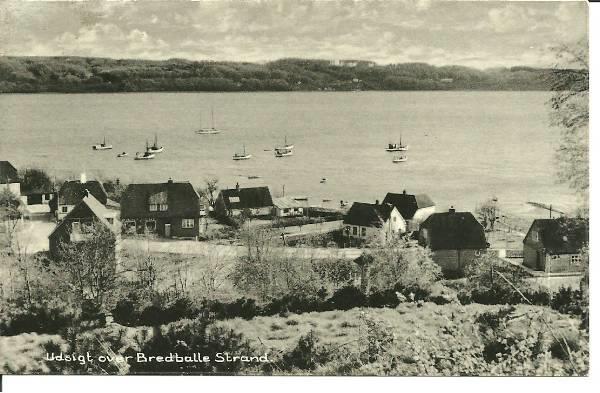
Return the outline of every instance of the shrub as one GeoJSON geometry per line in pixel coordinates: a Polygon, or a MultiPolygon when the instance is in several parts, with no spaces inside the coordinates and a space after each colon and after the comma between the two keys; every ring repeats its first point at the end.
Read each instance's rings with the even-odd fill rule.
{"type": "Polygon", "coordinates": [[[3,317],[0,321],[0,335],[5,336],[11,336],[26,333],[35,332],[39,334],[56,334],[73,325],[76,319],[75,311],[64,304],[54,301],[52,302],[37,302],[28,307],[23,305],[18,305],[14,303],[9,303],[3,311],[3,317]]]}
{"type": "Polygon", "coordinates": [[[559,312],[564,314],[577,315],[582,315],[583,311],[583,305],[582,292],[579,290],[574,290],[570,288],[561,287],[554,295],[551,302],[551,307],[559,312]]]}
{"type": "Polygon", "coordinates": [[[327,300],[327,304],[330,309],[344,310],[348,310],[352,308],[365,306],[367,303],[367,299],[365,295],[357,288],[353,286],[347,286],[338,290],[327,300]]]}
{"type": "Polygon", "coordinates": [[[555,358],[565,361],[569,360],[569,352],[576,352],[580,350],[580,346],[579,342],[575,338],[567,336],[563,338],[559,337],[553,340],[549,348],[551,354],[555,358]],[[566,345],[564,344],[566,340],[566,345]]]}
{"type": "Polygon", "coordinates": [[[371,293],[368,297],[368,303],[369,307],[374,307],[378,308],[387,307],[396,307],[399,305],[400,301],[397,295],[395,290],[390,289],[383,291],[375,292],[371,293]]]}

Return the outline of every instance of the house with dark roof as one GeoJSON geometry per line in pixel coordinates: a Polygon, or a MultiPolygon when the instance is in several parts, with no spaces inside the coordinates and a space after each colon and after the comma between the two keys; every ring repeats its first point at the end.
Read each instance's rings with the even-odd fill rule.
{"type": "Polygon", "coordinates": [[[20,183],[17,169],[8,161],[0,161],[0,192],[7,189],[12,193],[17,196],[21,196],[20,187],[20,183]]]}
{"type": "Polygon", "coordinates": [[[344,217],[343,223],[345,227],[345,231],[344,235],[349,238],[366,240],[373,239],[385,240],[395,235],[405,233],[407,228],[406,222],[396,208],[390,204],[381,204],[377,200],[375,204],[367,203],[355,202],[348,211],[344,217]]]}
{"type": "Polygon", "coordinates": [[[582,261],[581,249],[583,245],[587,244],[589,233],[587,221],[583,219],[562,217],[557,219],[538,219],[534,220],[523,241],[523,265],[531,269],[550,273],[561,272],[581,272],[584,268],[582,261]]]}
{"type": "Polygon", "coordinates": [[[470,212],[457,212],[451,207],[448,212],[431,214],[420,226],[419,235],[419,244],[430,249],[432,253],[432,259],[441,266],[444,273],[462,273],[465,267],[486,250],[488,246],[483,227],[470,212]]]}
{"type": "Polygon", "coordinates": [[[221,190],[215,202],[215,211],[217,215],[224,216],[239,216],[245,211],[251,216],[257,217],[262,216],[271,216],[273,205],[273,200],[269,188],[265,186],[259,187],[253,187],[241,188],[237,183],[235,188],[221,190]]]}
{"type": "Polygon", "coordinates": [[[402,216],[407,221],[409,231],[418,231],[421,223],[427,219],[431,214],[435,213],[436,208],[434,203],[428,195],[424,194],[407,194],[406,189],[401,193],[387,193],[383,201],[384,204],[388,203],[396,207],[402,216]]]}
{"type": "Polygon", "coordinates": [[[89,240],[93,232],[95,225],[101,225],[110,230],[114,237],[114,245],[115,259],[118,260],[120,249],[120,225],[113,211],[107,208],[102,204],[90,193],[86,193],[86,195],[76,204],[56,227],[49,236],[49,249],[51,257],[54,259],[60,258],[60,252],[63,244],[82,242],[89,240]]]}
{"type": "Polygon", "coordinates": [[[161,236],[167,237],[197,239],[202,229],[200,223],[201,217],[205,211],[200,202],[200,197],[190,182],[176,182],[170,179],[164,183],[155,183],[133,184],[128,185],[121,197],[121,219],[124,233],[155,233],[161,236]]]}
{"type": "Polygon", "coordinates": [[[50,201],[50,210],[55,216],[57,220],[61,220],[89,193],[103,205],[111,209],[118,210],[119,204],[109,199],[108,195],[101,182],[94,180],[87,180],[83,173],[80,180],[73,180],[65,181],[59,190],[56,197],[50,201]]]}

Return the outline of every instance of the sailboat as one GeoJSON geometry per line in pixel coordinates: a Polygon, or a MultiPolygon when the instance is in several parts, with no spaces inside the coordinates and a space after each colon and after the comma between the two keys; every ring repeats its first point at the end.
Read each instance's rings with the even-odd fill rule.
{"type": "Polygon", "coordinates": [[[216,134],[220,133],[220,130],[216,129],[214,119],[214,110],[211,106],[211,127],[203,127],[196,131],[196,134],[205,135],[216,134]]]}
{"type": "Polygon", "coordinates": [[[149,160],[155,158],[155,153],[153,153],[149,150],[148,143],[146,140],[146,151],[143,153],[137,152],[135,158],[133,159],[138,160],[149,160]]]}
{"type": "Polygon", "coordinates": [[[251,158],[252,156],[251,154],[247,154],[245,150],[245,144],[243,147],[243,152],[242,154],[238,153],[235,153],[232,158],[234,159],[232,160],[247,160],[251,158]]]}
{"type": "Polygon", "coordinates": [[[275,150],[290,150],[294,149],[294,144],[288,144],[287,141],[287,136],[285,136],[284,139],[284,145],[281,147],[276,147],[275,150]]]}
{"type": "Polygon", "coordinates": [[[157,136],[155,133],[154,145],[147,149],[147,150],[152,153],[160,153],[164,151],[164,147],[160,146],[160,148],[157,143],[157,136]]]}
{"type": "Polygon", "coordinates": [[[92,146],[93,150],[108,150],[113,148],[113,146],[109,144],[106,143],[106,138],[104,137],[103,141],[101,144],[97,144],[92,146]]]}
{"type": "Polygon", "coordinates": [[[397,156],[393,158],[393,163],[397,163],[406,162],[408,158],[406,157],[408,156],[397,156]]]}
{"type": "Polygon", "coordinates": [[[408,145],[403,145],[402,142],[402,136],[400,135],[399,143],[398,144],[394,143],[389,143],[387,148],[385,150],[389,152],[402,151],[407,151],[408,149],[408,145]]]}

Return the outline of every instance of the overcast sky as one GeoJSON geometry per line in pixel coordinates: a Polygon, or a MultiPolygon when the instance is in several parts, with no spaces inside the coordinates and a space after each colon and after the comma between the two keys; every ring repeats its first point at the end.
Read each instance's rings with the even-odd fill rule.
{"type": "Polygon", "coordinates": [[[130,2],[29,2],[0,0],[0,54],[50,56],[65,55],[157,59],[177,58],[246,61],[260,62],[286,57],[374,60],[379,63],[424,62],[436,65],[458,64],[481,68],[518,65],[551,66],[554,62],[550,48],[558,43],[575,41],[587,35],[587,3],[582,1],[520,2],[492,1],[474,2],[452,2],[428,0],[348,1],[313,1],[283,0],[264,1],[130,2]]]}

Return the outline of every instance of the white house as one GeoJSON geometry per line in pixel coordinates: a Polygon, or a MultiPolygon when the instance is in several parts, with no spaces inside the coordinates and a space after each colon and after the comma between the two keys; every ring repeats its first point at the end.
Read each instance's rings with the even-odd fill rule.
{"type": "Polygon", "coordinates": [[[344,235],[351,238],[367,240],[370,239],[376,239],[385,240],[392,236],[401,234],[407,232],[407,224],[398,210],[390,204],[380,204],[377,200],[375,204],[355,202],[349,210],[344,219],[345,232],[344,235]]]}
{"type": "Polygon", "coordinates": [[[302,216],[304,213],[304,209],[301,204],[297,201],[289,197],[282,197],[278,198],[273,198],[273,217],[291,217],[302,216]]]}

